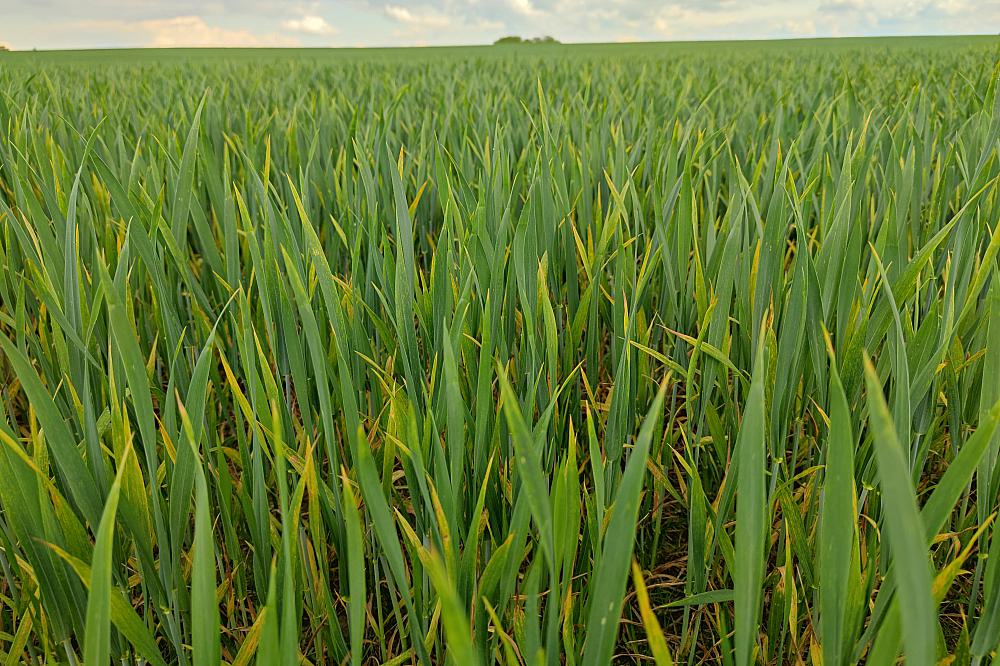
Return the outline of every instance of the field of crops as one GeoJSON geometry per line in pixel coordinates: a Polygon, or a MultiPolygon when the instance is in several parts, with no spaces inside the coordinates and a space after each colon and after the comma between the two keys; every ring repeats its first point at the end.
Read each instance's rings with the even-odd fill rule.
{"type": "Polygon", "coordinates": [[[209,51],[0,54],[0,659],[7,664],[524,664],[894,664],[989,664],[1000,644],[1000,233],[1000,39],[918,39],[775,43],[508,47],[367,51],[209,51]]]}

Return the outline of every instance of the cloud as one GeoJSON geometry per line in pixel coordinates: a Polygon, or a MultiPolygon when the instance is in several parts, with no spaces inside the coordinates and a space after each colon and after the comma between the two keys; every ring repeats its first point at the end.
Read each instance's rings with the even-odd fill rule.
{"type": "Polygon", "coordinates": [[[424,13],[416,14],[410,11],[408,8],[397,5],[386,5],[384,9],[385,13],[389,18],[412,27],[425,28],[445,28],[453,26],[453,19],[446,15],[435,13],[424,13]]]}
{"type": "Polygon", "coordinates": [[[819,5],[819,11],[825,13],[853,12],[862,10],[866,8],[866,3],[862,0],[829,0],[819,5]]]}
{"type": "Polygon", "coordinates": [[[507,27],[507,22],[494,18],[489,9],[484,11],[477,4],[477,0],[460,0],[423,4],[409,3],[405,0],[399,0],[394,4],[384,5],[380,8],[384,16],[398,26],[389,32],[397,44],[423,45],[464,43],[471,44],[493,42],[507,27]]]}
{"type": "Polygon", "coordinates": [[[813,36],[817,34],[817,30],[815,22],[809,18],[792,19],[785,22],[785,26],[787,30],[791,35],[800,36],[813,36]]]}
{"type": "Polygon", "coordinates": [[[323,17],[315,15],[304,15],[298,19],[289,19],[282,22],[282,27],[293,32],[299,32],[317,35],[331,35],[337,33],[336,29],[327,22],[323,17]]]}
{"type": "Polygon", "coordinates": [[[509,0],[509,4],[512,10],[521,15],[531,17],[538,16],[543,13],[536,8],[530,0],[509,0]]]}
{"type": "Polygon", "coordinates": [[[879,3],[872,3],[861,0],[824,0],[818,7],[818,12],[825,20],[834,22],[841,27],[853,27],[853,32],[883,34],[970,32],[981,32],[980,26],[995,20],[997,3],[986,1],[973,6],[966,0],[889,0],[879,3]]]}
{"type": "Polygon", "coordinates": [[[85,21],[80,24],[87,28],[126,33],[140,37],[144,46],[161,47],[250,47],[273,46],[295,46],[299,44],[297,39],[275,33],[257,34],[245,29],[234,29],[210,25],[201,16],[189,15],[169,18],[132,21],[111,20],[101,21],[85,21]]]}
{"type": "Polygon", "coordinates": [[[665,36],[681,36],[697,34],[712,36],[720,29],[730,27],[741,24],[745,18],[741,13],[729,11],[708,11],[693,9],[676,4],[672,4],[665,7],[652,17],[652,25],[660,33],[665,36]]]}
{"type": "Polygon", "coordinates": [[[942,13],[949,15],[956,15],[969,10],[970,8],[969,4],[963,0],[938,0],[932,3],[933,8],[942,13]]]}
{"type": "Polygon", "coordinates": [[[19,48],[128,46],[281,46],[303,44],[317,47],[333,42],[378,45],[489,43],[503,35],[539,36],[549,34],[565,42],[602,42],[622,39],[649,40],[748,39],[816,35],[962,34],[981,33],[1000,20],[1000,0],[762,0],[754,4],[733,0],[89,0],[85,7],[76,0],[37,0],[27,9],[4,13],[3,7],[19,0],[0,0],[3,36],[19,48]]]}

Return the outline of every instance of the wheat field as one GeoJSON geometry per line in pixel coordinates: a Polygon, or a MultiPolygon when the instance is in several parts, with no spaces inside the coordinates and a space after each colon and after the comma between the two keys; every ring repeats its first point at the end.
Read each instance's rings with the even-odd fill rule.
{"type": "Polygon", "coordinates": [[[1000,261],[1000,38],[808,40],[780,43],[524,46],[404,50],[227,50],[0,54],[0,656],[6,664],[499,664],[537,666],[609,664],[990,664],[1000,645],[1000,261]]]}

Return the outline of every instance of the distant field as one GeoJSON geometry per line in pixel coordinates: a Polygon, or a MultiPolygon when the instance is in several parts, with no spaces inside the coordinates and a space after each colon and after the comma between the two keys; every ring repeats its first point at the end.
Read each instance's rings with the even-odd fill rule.
{"type": "Polygon", "coordinates": [[[213,48],[127,49],[44,51],[17,51],[0,55],[15,64],[82,64],[96,62],[112,64],[129,64],[194,60],[308,60],[323,61],[355,59],[367,62],[383,59],[422,60],[436,60],[443,56],[501,58],[551,56],[620,56],[628,58],[647,56],[660,59],[678,55],[704,55],[715,58],[726,55],[769,52],[792,53],[803,50],[811,53],[861,50],[870,53],[877,50],[931,52],[997,48],[1000,44],[1000,36],[990,35],[937,37],[822,38],[787,40],[706,41],[686,41],[651,43],[563,44],[525,44],[407,48],[213,48]]]}
{"type": "Polygon", "coordinates": [[[1000,233],[1000,37],[317,50],[242,49],[0,53],[0,657],[8,664],[583,664],[990,664],[1000,644],[1000,233]]]}

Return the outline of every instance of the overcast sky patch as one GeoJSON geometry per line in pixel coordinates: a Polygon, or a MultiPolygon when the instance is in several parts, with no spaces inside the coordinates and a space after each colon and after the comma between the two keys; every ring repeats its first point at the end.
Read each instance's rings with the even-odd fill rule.
{"type": "Polygon", "coordinates": [[[861,0],[762,0],[753,4],[729,0],[664,1],[645,0],[362,0],[93,0],[84,6],[76,0],[0,0],[0,42],[17,49],[184,46],[383,46],[466,44],[485,44],[510,33],[530,37],[551,35],[564,42],[587,42],[773,38],[915,34],[979,34],[1000,32],[1000,0],[882,0],[874,3],[861,0]]]}

